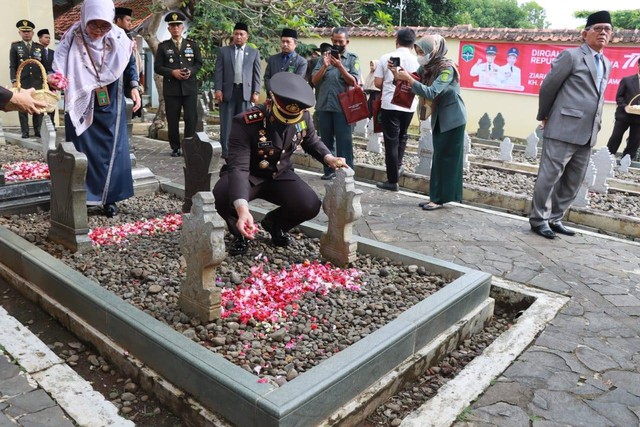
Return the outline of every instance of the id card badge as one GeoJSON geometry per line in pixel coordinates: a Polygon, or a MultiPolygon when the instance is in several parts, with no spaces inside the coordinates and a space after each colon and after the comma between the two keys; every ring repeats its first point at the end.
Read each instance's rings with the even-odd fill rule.
{"type": "Polygon", "coordinates": [[[103,86],[104,87],[99,87],[95,89],[96,96],[97,100],[99,106],[103,107],[104,106],[108,106],[110,102],[109,96],[107,88],[103,86]]]}

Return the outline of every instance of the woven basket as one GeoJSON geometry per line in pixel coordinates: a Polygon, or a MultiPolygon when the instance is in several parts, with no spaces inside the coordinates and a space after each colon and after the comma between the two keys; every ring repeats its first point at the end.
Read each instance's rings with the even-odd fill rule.
{"type": "Polygon", "coordinates": [[[640,115],[640,105],[632,105],[633,102],[639,97],[640,97],[640,93],[632,98],[627,106],[625,106],[625,111],[629,114],[631,114],[640,115]]]}
{"type": "Polygon", "coordinates": [[[18,92],[22,89],[21,84],[21,76],[23,68],[28,64],[31,63],[38,65],[41,72],[43,84],[43,88],[35,91],[32,96],[34,99],[46,102],[48,107],[41,109],[40,113],[47,113],[54,112],[60,99],[60,95],[49,90],[47,79],[47,73],[41,62],[35,59],[27,59],[20,64],[16,73],[16,80],[17,86],[11,90],[14,92],[18,92]]]}

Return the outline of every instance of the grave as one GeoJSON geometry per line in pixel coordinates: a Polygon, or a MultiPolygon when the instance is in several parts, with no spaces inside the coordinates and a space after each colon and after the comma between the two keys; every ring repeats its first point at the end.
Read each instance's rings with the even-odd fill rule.
{"type": "Polygon", "coordinates": [[[575,200],[572,205],[578,207],[587,207],[589,204],[589,189],[593,186],[595,181],[596,169],[594,164],[592,160],[589,160],[589,164],[586,172],[585,177],[579,189],[575,200]]]}
{"type": "Polygon", "coordinates": [[[609,153],[607,147],[603,147],[591,156],[591,160],[596,168],[595,177],[593,185],[590,187],[590,191],[603,194],[607,194],[609,187],[606,181],[609,177],[613,178],[614,174],[614,167],[616,163],[614,156],[609,153]]]}
{"type": "Polygon", "coordinates": [[[476,137],[483,139],[488,139],[490,138],[490,134],[491,120],[487,112],[479,119],[478,125],[479,123],[479,127],[476,133],[476,137]]]}
{"type": "Polygon", "coordinates": [[[514,145],[509,137],[507,137],[501,142],[500,147],[500,159],[505,162],[512,162],[513,160],[512,152],[514,147],[514,145]]]}
{"type": "Polygon", "coordinates": [[[431,167],[432,167],[433,147],[433,138],[430,120],[425,120],[420,122],[420,129],[421,135],[419,141],[418,155],[419,157],[419,163],[416,169],[416,173],[430,177],[431,167]]]}
{"type": "Polygon", "coordinates": [[[182,141],[183,152],[185,163],[183,170],[185,180],[184,195],[183,212],[190,212],[192,203],[191,199],[197,192],[212,192],[216,174],[219,168],[219,164],[222,150],[219,142],[210,141],[206,133],[197,131],[194,137],[186,138],[182,141]]]}
{"type": "Polygon", "coordinates": [[[493,122],[493,127],[491,131],[491,139],[500,140],[504,138],[504,129],[505,121],[501,113],[498,113],[494,119],[493,122]]]}
{"type": "Polygon", "coordinates": [[[533,132],[526,138],[527,144],[525,151],[525,156],[530,159],[536,159],[538,154],[538,143],[540,139],[535,132],[533,132]]]}

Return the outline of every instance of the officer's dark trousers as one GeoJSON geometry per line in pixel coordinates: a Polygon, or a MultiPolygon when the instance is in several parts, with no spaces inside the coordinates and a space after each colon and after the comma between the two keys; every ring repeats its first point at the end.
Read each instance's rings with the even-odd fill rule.
{"type": "Polygon", "coordinates": [[[398,171],[402,164],[408,137],[407,131],[414,113],[392,110],[381,109],[382,126],[385,151],[385,159],[387,178],[388,182],[393,183],[398,183],[398,171]]]}
{"type": "MultiPolygon", "coordinates": [[[[293,179],[281,180],[268,180],[259,185],[251,186],[249,197],[249,201],[260,198],[279,206],[267,214],[283,231],[287,231],[305,221],[312,219],[320,212],[321,202],[314,190],[296,175],[291,172],[289,176],[293,179]]],[[[223,217],[227,223],[230,233],[236,236],[240,235],[236,225],[238,219],[235,207],[233,205],[233,200],[230,200],[228,191],[230,174],[224,174],[216,183],[213,190],[216,210],[223,217]]]]}
{"type": "Polygon", "coordinates": [[[192,95],[180,96],[165,96],[165,105],[168,127],[168,133],[170,146],[174,150],[181,148],[181,144],[179,130],[179,123],[181,110],[183,111],[184,125],[184,138],[195,136],[197,116],[197,94],[192,95]]]}
{"type": "Polygon", "coordinates": [[[623,136],[627,129],[629,129],[629,140],[623,152],[622,157],[629,154],[633,161],[640,145],[640,124],[631,122],[631,120],[625,119],[626,120],[616,119],[612,133],[608,142],[607,146],[611,154],[616,154],[617,151],[621,143],[623,136]]]}
{"type": "MultiPolygon", "coordinates": [[[[22,135],[26,136],[29,135],[29,130],[28,119],[29,115],[26,113],[19,112],[19,119],[21,130],[22,135]]],[[[33,121],[34,135],[39,137],[41,132],[41,128],[43,116],[42,114],[33,114],[33,121]]]]}

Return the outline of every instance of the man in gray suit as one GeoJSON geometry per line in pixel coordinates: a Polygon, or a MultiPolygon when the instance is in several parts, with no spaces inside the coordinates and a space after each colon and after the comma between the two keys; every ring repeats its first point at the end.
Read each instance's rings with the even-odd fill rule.
{"type": "Polygon", "coordinates": [[[554,61],[540,88],[537,119],[541,121],[543,132],[543,145],[538,176],[535,184],[529,221],[532,231],[546,238],[553,239],[557,233],[572,236],[575,232],[565,227],[561,220],[575,198],[586,173],[591,153],[591,147],[596,145],[596,134],[600,131],[605,89],[611,68],[610,61],[601,54],[610,39],[613,30],[609,11],[599,11],[588,16],[586,26],[581,35],[585,42],[581,46],[564,50],[554,61]]]}
{"type": "Polygon", "coordinates": [[[261,65],[259,52],[255,49],[246,45],[249,36],[247,24],[237,23],[234,28],[233,35],[233,44],[219,49],[216,60],[214,79],[215,89],[215,100],[219,105],[220,111],[221,133],[220,140],[222,148],[222,157],[226,159],[228,151],[228,139],[232,120],[234,116],[250,108],[252,103],[257,103],[261,89],[261,65]]]}
{"type": "Polygon", "coordinates": [[[299,55],[296,51],[297,43],[297,31],[292,29],[286,28],[282,30],[280,40],[281,52],[277,54],[270,56],[267,61],[267,65],[264,77],[266,91],[269,95],[271,91],[270,80],[272,76],[279,72],[290,72],[305,77],[307,69],[307,60],[299,55]]]}

